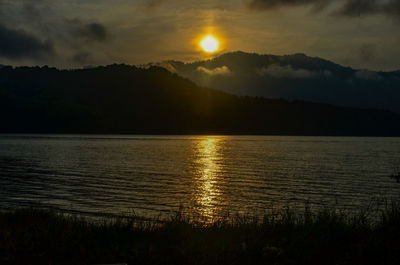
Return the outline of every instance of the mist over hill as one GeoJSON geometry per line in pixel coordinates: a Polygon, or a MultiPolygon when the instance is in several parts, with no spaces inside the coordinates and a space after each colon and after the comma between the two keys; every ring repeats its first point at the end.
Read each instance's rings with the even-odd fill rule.
{"type": "Polygon", "coordinates": [[[288,100],[301,100],[353,107],[387,109],[400,113],[400,71],[386,72],[378,72],[366,70],[358,70],[342,66],[320,58],[309,57],[303,54],[286,55],[282,56],[253,54],[241,52],[227,53],[210,60],[190,63],[184,63],[176,61],[170,61],[160,64],[166,68],[194,81],[199,85],[213,88],[238,95],[257,96],[268,98],[282,98],[288,100]]]}
{"type": "Polygon", "coordinates": [[[146,69],[125,65],[110,65],[110,66],[76,70],[59,70],[47,67],[4,67],[0,69],[0,133],[104,133],[195,134],[215,133],[234,134],[326,135],[400,135],[400,115],[387,111],[368,109],[345,108],[299,101],[290,102],[282,100],[235,96],[213,89],[198,86],[193,82],[159,67],[151,67],[146,69]]]}

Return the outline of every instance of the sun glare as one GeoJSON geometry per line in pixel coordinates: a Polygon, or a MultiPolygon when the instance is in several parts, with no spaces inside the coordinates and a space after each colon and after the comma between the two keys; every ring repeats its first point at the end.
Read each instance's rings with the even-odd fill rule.
{"type": "Polygon", "coordinates": [[[205,37],[201,40],[200,45],[203,50],[204,51],[208,53],[212,53],[217,51],[219,47],[219,41],[214,37],[210,35],[205,37]]]}

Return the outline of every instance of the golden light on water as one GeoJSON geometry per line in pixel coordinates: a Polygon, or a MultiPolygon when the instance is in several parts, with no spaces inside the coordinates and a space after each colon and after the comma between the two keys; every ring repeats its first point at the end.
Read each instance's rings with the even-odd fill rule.
{"type": "Polygon", "coordinates": [[[200,45],[204,51],[208,53],[212,53],[216,52],[219,48],[219,42],[214,36],[210,35],[208,35],[201,40],[200,45]]]}
{"type": "Polygon", "coordinates": [[[198,210],[202,216],[209,219],[214,217],[218,208],[217,204],[220,200],[221,192],[219,185],[221,181],[219,174],[221,170],[220,165],[221,159],[220,153],[221,143],[221,137],[205,136],[198,144],[198,163],[200,164],[196,186],[197,191],[194,198],[198,206],[198,210]]]}

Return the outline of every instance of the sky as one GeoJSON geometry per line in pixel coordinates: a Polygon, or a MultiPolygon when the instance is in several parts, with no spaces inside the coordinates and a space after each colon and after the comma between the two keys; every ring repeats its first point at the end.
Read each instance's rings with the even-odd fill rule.
{"type": "Polygon", "coordinates": [[[0,0],[0,64],[11,65],[47,65],[62,68],[77,68],[92,65],[103,65],[115,63],[142,64],[166,60],[195,61],[210,58],[199,50],[197,42],[200,36],[211,32],[222,41],[221,53],[240,50],[262,54],[274,54],[278,55],[300,53],[331,60],[337,63],[355,68],[385,71],[400,69],[400,0],[191,0],[29,0],[0,0]]]}

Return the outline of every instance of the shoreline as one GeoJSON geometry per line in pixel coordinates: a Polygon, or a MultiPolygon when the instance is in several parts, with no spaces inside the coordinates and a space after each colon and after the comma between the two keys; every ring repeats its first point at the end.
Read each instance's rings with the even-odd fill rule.
{"type": "Polygon", "coordinates": [[[368,222],[367,212],[352,216],[328,210],[315,213],[305,210],[303,214],[296,214],[289,210],[281,211],[278,216],[271,215],[258,219],[248,216],[233,216],[207,224],[199,222],[191,217],[177,212],[162,222],[155,220],[144,220],[134,216],[126,218],[103,219],[95,223],[85,218],[45,210],[19,209],[0,213],[0,264],[113,264],[117,263],[138,264],[396,264],[400,258],[400,203],[391,203],[382,213],[380,220],[374,223],[368,222]]]}

